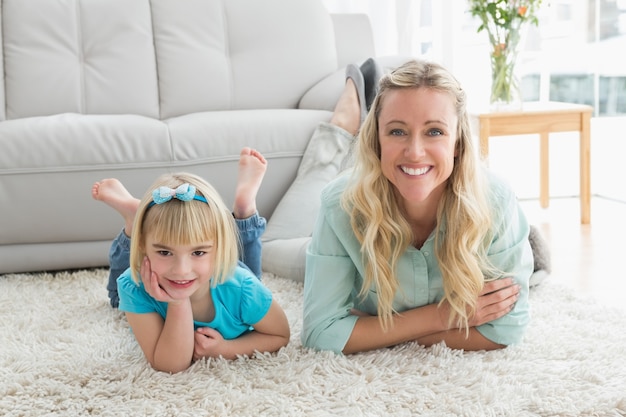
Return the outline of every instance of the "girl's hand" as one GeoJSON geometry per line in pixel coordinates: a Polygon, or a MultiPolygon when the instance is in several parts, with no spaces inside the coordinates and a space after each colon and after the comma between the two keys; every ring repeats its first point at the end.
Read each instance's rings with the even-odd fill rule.
{"type": "Polygon", "coordinates": [[[519,296],[520,286],[515,284],[512,278],[506,278],[488,282],[484,286],[483,290],[479,296],[474,316],[469,319],[469,327],[475,327],[497,319],[509,313],[514,307],[519,296]]]}
{"type": "Polygon", "coordinates": [[[150,262],[147,256],[145,256],[141,265],[140,272],[141,278],[146,291],[151,297],[158,301],[165,302],[176,302],[179,301],[174,299],[158,284],[158,277],[156,273],[151,270],[150,262]]]}
{"type": "Polygon", "coordinates": [[[217,330],[209,327],[201,327],[196,330],[194,337],[195,338],[193,360],[195,361],[205,357],[212,357],[216,358],[220,356],[222,352],[226,351],[224,346],[227,342],[217,330]]]}

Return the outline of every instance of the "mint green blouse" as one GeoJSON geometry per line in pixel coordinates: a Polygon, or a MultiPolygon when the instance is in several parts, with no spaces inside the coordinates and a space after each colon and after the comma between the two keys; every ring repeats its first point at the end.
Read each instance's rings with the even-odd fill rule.
{"type": "MultiPolygon", "coordinates": [[[[364,266],[361,260],[360,246],[352,230],[348,214],[342,209],[340,200],[347,183],[348,175],[343,175],[326,186],[322,193],[320,210],[307,255],[304,289],[303,329],[300,337],[304,346],[341,353],[358,318],[349,312],[353,308],[375,315],[377,311],[377,294],[372,287],[364,299],[358,296],[363,282],[364,266]]],[[[500,270],[504,271],[521,286],[520,296],[513,310],[501,318],[477,327],[481,334],[496,343],[507,345],[520,342],[530,318],[528,295],[529,278],[533,271],[533,256],[528,239],[529,225],[513,191],[506,183],[492,174],[487,174],[491,192],[490,197],[494,211],[494,236],[488,251],[489,260],[500,270]]],[[[444,296],[442,275],[434,253],[434,231],[420,249],[410,246],[399,260],[397,271],[399,288],[393,302],[393,308],[398,312],[439,302],[444,296]]]]}

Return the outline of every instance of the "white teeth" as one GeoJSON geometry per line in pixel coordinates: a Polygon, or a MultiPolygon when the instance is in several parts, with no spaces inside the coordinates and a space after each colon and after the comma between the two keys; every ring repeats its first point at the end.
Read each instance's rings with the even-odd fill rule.
{"type": "Polygon", "coordinates": [[[414,169],[402,166],[401,168],[403,172],[409,175],[416,176],[422,175],[429,171],[429,167],[420,168],[418,169],[414,169]]]}
{"type": "Polygon", "coordinates": [[[191,281],[172,281],[177,284],[182,285],[189,283],[191,281]]]}

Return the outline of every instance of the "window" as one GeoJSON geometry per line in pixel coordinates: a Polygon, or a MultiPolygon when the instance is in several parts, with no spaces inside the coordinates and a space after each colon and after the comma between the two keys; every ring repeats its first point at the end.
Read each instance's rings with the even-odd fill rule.
{"type": "Polygon", "coordinates": [[[626,50],[626,2],[613,0],[554,0],[544,2],[539,28],[533,28],[535,44],[527,45],[526,63],[530,69],[523,76],[535,80],[523,82],[525,99],[537,98],[586,104],[594,106],[596,116],[626,115],[626,65],[619,62],[618,51],[626,50]],[[544,90],[540,89],[543,84],[549,86],[544,90]]]}
{"type": "MultiPolygon", "coordinates": [[[[592,193],[626,202],[626,187],[615,187],[616,179],[626,177],[622,159],[626,150],[626,68],[622,55],[626,48],[626,0],[543,0],[538,27],[531,27],[526,34],[525,48],[520,57],[520,69],[524,100],[550,100],[589,104],[593,106],[595,114],[592,120],[592,193]]],[[[485,34],[476,32],[478,24],[468,12],[466,0],[322,0],[330,12],[367,13],[370,17],[374,31],[377,55],[394,55],[423,56],[440,62],[454,73],[468,92],[469,107],[487,105],[489,99],[490,73],[488,41],[485,34]]],[[[538,138],[523,140],[492,141],[490,154],[493,158],[492,167],[510,180],[521,198],[536,198],[538,194],[537,150],[538,138]]],[[[551,139],[550,187],[551,196],[578,196],[578,168],[576,138],[560,133],[551,139]]]]}
{"type": "MultiPolygon", "coordinates": [[[[626,65],[620,57],[626,49],[626,0],[543,0],[539,18],[539,27],[530,26],[525,36],[525,46],[519,61],[523,99],[528,100],[550,100],[589,104],[594,107],[596,116],[626,115],[626,65]]],[[[464,0],[323,0],[330,12],[356,12],[369,14],[374,28],[378,55],[396,54],[426,57],[440,62],[453,71],[467,89],[471,101],[486,102],[490,76],[486,33],[476,33],[478,22],[466,11],[467,5],[464,0]],[[485,59],[475,59],[483,55],[485,59]]]]}

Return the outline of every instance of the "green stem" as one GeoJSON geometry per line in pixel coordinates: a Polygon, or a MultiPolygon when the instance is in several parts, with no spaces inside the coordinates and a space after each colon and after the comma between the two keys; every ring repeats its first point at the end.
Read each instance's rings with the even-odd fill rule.
{"type": "Polygon", "coordinates": [[[499,102],[510,103],[515,100],[518,93],[519,84],[516,75],[515,68],[517,57],[517,51],[519,40],[519,32],[514,30],[508,32],[501,41],[496,40],[495,44],[492,43],[491,63],[492,77],[491,102],[499,102]]]}

